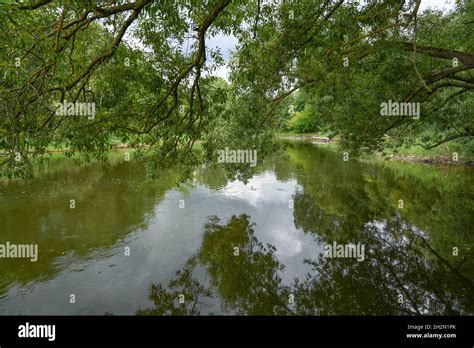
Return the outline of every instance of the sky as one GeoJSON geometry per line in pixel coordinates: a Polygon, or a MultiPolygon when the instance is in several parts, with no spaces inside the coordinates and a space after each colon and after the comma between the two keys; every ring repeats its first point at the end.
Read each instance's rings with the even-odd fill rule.
{"type": "MultiPolygon", "coordinates": [[[[230,56],[231,51],[234,49],[237,43],[237,39],[234,36],[219,35],[207,39],[206,45],[208,50],[211,49],[220,48],[223,57],[225,61],[228,61],[230,56]]],[[[422,0],[420,7],[420,12],[430,8],[431,9],[437,9],[446,11],[454,7],[454,0],[422,0]]],[[[226,63],[213,72],[213,75],[221,77],[228,80],[228,76],[229,70],[226,63]]]]}

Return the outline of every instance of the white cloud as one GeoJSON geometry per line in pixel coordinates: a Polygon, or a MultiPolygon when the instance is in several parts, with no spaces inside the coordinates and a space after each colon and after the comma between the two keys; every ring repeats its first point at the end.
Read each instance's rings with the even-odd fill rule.
{"type": "Polygon", "coordinates": [[[246,185],[241,181],[237,180],[228,183],[226,187],[220,192],[223,196],[241,200],[255,207],[259,207],[264,202],[282,203],[286,204],[292,198],[293,190],[294,188],[298,187],[296,180],[289,180],[285,182],[279,181],[274,173],[270,172],[266,172],[253,176],[246,185]]]}
{"type": "Polygon", "coordinates": [[[421,12],[428,8],[433,9],[437,9],[445,11],[450,10],[454,8],[454,0],[422,0],[420,6],[420,10],[421,12]]]}
{"type": "Polygon", "coordinates": [[[227,64],[224,65],[218,68],[214,71],[212,75],[220,77],[227,81],[229,81],[229,68],[227,64]]]}
{"type": "Polygon", "coordinates": [[[230,58],[231,53],[235,48],[238,42],[237,38],[232,35],[227,35],[219,34],[214,36],[207,39],[206,46],[208,52],[215,49],[219,48],[222,56],[225,62],[225,64],[219,67],[213,71],[211,75],[220,77],[229,82],[229,68],[227,64],[230,58]]]}

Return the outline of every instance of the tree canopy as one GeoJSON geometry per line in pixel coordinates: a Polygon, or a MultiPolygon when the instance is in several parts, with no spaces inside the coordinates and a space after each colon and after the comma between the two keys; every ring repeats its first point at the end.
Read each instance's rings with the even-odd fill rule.
{"type": "Polygon", "coordinates": [[[410,143],[432,148],[451,141],[465,142],[472,153],[474,91],[474,1],[458,0],[451,12],[419,11],[421,0],[354,1],[334,0],[265,1],[141,0],[111,1],[69,0],[10,1],[0,6],[0,106],[1,110],[0,127],[0,172],[8,176],[29,176],[33,161],[52,148],[67,148],[70,155],[78,153],[88,158],[104,158],[114,142],[118,140],[138,149],[137,154],[148,153],[150,163],[154,166],[176,163],[195,163],[216,158],[216,150],[224,148],[258,148],[264,156],[276,131],[292,127],[300,131],[324,130],[339,138],[342,147],[355,154],[410,143]],[[222,52],[208,47],[207,41],[215,35],[234,36],[239,42],[229,62],[230,71],[229,82],[213,76],[214,69],[225,63],[222,52]],[[380,104],[388,101],[420,103],[420,118],[380,116],[380,104]],[[94,117],[71,117],[67,114],[58,115],[58,103],[94,103],[94,117]],[[203,143],[202,159],[191,150],[198,139],[203,143]]]}

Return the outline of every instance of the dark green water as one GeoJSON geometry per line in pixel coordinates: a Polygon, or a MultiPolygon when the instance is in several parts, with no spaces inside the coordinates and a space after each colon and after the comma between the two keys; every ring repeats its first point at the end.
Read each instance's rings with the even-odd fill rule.
{"type": "Polygon", "coordinates": [[[388,162],[344,162],[339,154],[324,148],[302,143],[290,144],[282,155],[259,165],[249,182],[228,181],[222,169],[197,168],[192,182],[176,188],[177,173],[171,170],[150,180],[144,166],[136,162],[113,161],[110,165],[92,164],[78,168],[68,163],[57,163],[38,178],[28,182],[0,183],[0,243],[38,243],[39,257],[37,263],[26,259],[0,259],[0,314],[212,314],[328,315],[339,314],[361,315],[382,314],[474,314],[474,264],[472,251],[474,244],[474,175],[471,169],[430,167],[425,165],[388,162]],[[365,245],[365,258],[360,262],[353,258],[330,258],[324,256],[324,245],[335,242],[365,245]],[[77,203],[75,209],[70,209],[71,198],[77,203]],[[71,294],[75,294],[75,303],[70,303],[71,294]],[[399,199],[403,199],[403,208],[399,208],[399,199]]]}

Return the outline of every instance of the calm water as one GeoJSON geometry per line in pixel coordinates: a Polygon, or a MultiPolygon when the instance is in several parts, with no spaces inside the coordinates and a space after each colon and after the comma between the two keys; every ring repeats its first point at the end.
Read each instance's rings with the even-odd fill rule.
{"type": "Polygon", "coordinates": [[[261,164],[247,184],[227,179],[222,169],[197,168],[193,180],[184,185],[176,186],[178,174],[171,170],[152,180],[140,163],[115,161],[108,165],[95,163],[80,168],[66,162],[56,163],[40,177],[28,182],[0,183],[0,243],[37,243],[40,257],[36,263],[25,259],[0,259],[0,314],[246,314],[309,315],[356,314],[474,314],[474,264],[472,251],[474,244],[474,176],[472,170],[390,162],[344,162],[339,154],[325,148],[303,143],[290,143],[282,154],[261,164]],[[340,244],[357,243],[365,245],[365,260],[360,262],[353,258],[329,258],[324,256],[324,245],[335,242],[340,244]],[[76,209],[70,209],[70,199],[76,199],[76,209]],[[70,303],[71,294],[75,294],[75,303],[70,303]],[[403,199],[403,208],[399,208],[399,199],[403,199]]]}

